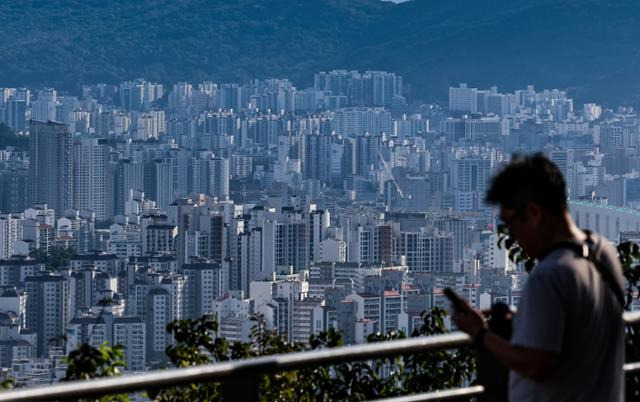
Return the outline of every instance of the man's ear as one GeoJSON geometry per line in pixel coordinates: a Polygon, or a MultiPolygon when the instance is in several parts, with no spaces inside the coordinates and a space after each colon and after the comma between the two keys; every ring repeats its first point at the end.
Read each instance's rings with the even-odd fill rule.
{"type": "Polygon", "coordinates": [[[528,202],[525,208],[526,214],[529,220],[535,225],[539,225],[543,218],[544,214],[544,210],[538,203],[532,202],[528,202]]]}

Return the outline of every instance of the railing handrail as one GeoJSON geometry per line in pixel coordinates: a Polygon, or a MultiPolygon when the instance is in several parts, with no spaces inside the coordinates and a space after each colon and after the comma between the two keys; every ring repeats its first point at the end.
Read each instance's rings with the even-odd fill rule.
{"type": "Polygon", "coordinates": [[[438,401],[454,399],[458,400],[463,397],[468,398],[484,394],[485,390],[484,386],[478,385],[468,387],[434,391],[417,394],[381,399],[374,401],[375,402],[421,402],[438,401]]]}
{"type": "Polygon", "coordinates": [[[245,373],[261,373],[297,369],[317,365],[323,365],[385,357],[458,347],[472,344],[472,339],[461,331],[447,334],[341,347],[293,353],[278,354],[243,360],[216,363],[185,368],[177,368],[134,375],[60,383],[48,386],[12,390],[0,393],[0,401],[51,400],[101,396],[110,394],[125,393],[148,389],[161,388],[200,382],[219,380],[245,373]]]}
{"type": "Polygon", "coordinates": [[[627,311],[623,313],[623,318],[625,323],[629,325],[638,324],[640,324],[640,311],[627,311]]]}
{"type": "MultiPolygon", "coordinates": [[[[127,393],[149,389],[165,388],[184,384],[228,379],[246,373],[264,373],[304,368],[310,366],[335,364],[344,362],[396,356],[443,349],[455,348],[472,344],[472,339],[461,331],[446,334],[333,348],[293,353],[288,353],[227,362],[216,363],[191,367],[162,370],[139,374],[79,381],[73,381],[45,386],[11,390],[0,393],[0,401],[15,401],[52,400],[94,397],[112,394],[127,393]]],[[[640,324],[640,312],[624,312],[624,321],[628,324],[640,324]]]]}

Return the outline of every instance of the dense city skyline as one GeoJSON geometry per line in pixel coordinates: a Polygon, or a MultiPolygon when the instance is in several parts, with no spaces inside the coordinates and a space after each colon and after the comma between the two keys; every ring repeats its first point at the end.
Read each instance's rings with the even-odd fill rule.
{"type": "Polygon", "coordinates": [[[364,342],[369,334],[394,330],[411,333],[421,321],[421,313],[433,307],[448,308],[441,289],[451,286],[478,308],[500,300],[516,306],[527,274],[497,244],[496,215],[483,201],[489,178],[515,152],[542,151],[559,166],[567,181],[571,212],[579,225],[598,231],[614,241],[637,239],[640,228],[640,124],[633,108],[607,108],[595,103],[577,104],[564,90],[527,87],[511,92],[462,84],[449,87],[448,105],[407,103],[405,77],[386,71],[331,70],[314,74],[313,86],[299,90],[287,79],[251,80],[244,83],[180,82],[169,86],[145,79],[84,86],[78,95],[62,94],[53,88],[0,88],[0,121],[11,129],[17,139],[29,138],[22,146],[0,149],[0,312],[0,366],[21,384],[41,384],[59,378],[65,366],[61,358],[82,342],[98,346],[104,341],[125,346],[126,372],[139,372],[167,365],[166,347],[174,342],[165,326],[175,319],[214,315],[220,324],[217,336],[247,342],[258,317],[287,341],[306,343],[311,335],[335,327],[349,344],[364,342]],[[42,259],[48,253],[61,254],[69,249],[67,257],[42,259]]]}

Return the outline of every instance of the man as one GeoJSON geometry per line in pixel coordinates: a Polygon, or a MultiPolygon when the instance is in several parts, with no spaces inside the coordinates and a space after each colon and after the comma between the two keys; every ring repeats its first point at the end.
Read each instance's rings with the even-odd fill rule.
{"type": "Polygon", "coordinates": [[[500,218],[505,225],[510,237],[514,239],[527,255],[537,260],[537,264],[528,278],[513,323],[513,334],[511,340],[507,340],[490,331],[482,315],[465,302],[468,308],[454,312],[453,320],[459,329],[469,334],[481,346],[485,348],[510,370],[509,397],[511,401],[623,401],[624,324],[622,316],[624,280],[615,248],[605,238],[579,230],[568,211],[565,182],[558,168],[542,154],[516,157],[493,179],[487,195],[487,202],[500,205],[500,218]],[[588,246],[589,258],[578,252],[588,246]]]}

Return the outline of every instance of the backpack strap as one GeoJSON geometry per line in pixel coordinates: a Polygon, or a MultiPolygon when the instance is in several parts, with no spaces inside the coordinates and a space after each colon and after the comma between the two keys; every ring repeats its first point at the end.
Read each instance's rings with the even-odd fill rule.
{"type": "Polygon", "coordinates": [[[596,269],[600,274],[603,280],[607,283],[619,302],[623,310],[625,306],[625,296],[623,290],[618,285],[611,270],[607,269],[602,262],[596,259],[595,253],[593,247],[595,244],[592,237],[592,232],[588,230],[584,230],[587,235],[587,240],[583,245],[583,257],[591,261],[596,269]]]}
{"type": "Polygon", "coordinates": [[[603,280],[608,286],[613,293],[622,308],[624,309],[625,303],[625,295],[616,282],[611,271],[605,267],[600,261],[595,258],[595,253],[593,249],[594,243],[592,236],[592,232],[588,230],[584,230],[587,236],[587,240],[583,243],[579,243],[568,241],[564,241],[554,244],[545,254],[545,256],[554,251],[560,249],[568,249],[573,251],[578,257],[583,258],[592,263],[592,264],[603,280]]]}

